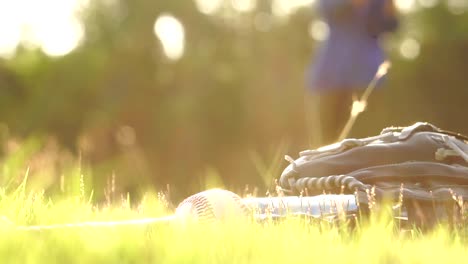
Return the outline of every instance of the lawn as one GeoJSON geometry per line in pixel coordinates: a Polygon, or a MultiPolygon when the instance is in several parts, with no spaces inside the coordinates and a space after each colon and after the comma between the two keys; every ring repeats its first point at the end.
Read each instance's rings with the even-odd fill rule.
{"type": "Polygon", "coordinates": [[[279,222],[268,221],[261,223],[233,221],[208,225],[171,223],[164,222],[151,224],[129,225],[110,225],[114,221],[163,217],[174,214],[174,210],[162,192],[148,191],[137,200],[128,195],[121,195],[114,192],[114,180],[109,187],[95,187],[106,189],[106,199],[99,201],[94,195],[94,187],[86,183],[87,171],[83,169],[80,162],[73,162],[60,171],[54,171],[54,163],[37,163],[42,165],[29,168],[32,163],[22,151],[8,156],[3,160],[1,174],[3,184],[0,188],[0,263],[204,263],[424,263],[464,263],[468,257],[468,229],[463,225],[452,228],[441,226],[425,232],[409,227],[400,228],[400,222],[375,211],[371,218],[358,220],[353,228],[346,224],[332,225],[324,221],[291,217],[279,222]],[[45,192],[35,184],[51,173],[63,175],[57,183],[59,191],[45,192]],[[62,224],[93,222],[94,224],[66,227],[62,224]],[[36,224],[43,227],[29,230],[24,230],[36,224]]]}
{"type": "Polygon", "coordinates": [[[267,222],[262,224],[239,222],[184,226],[172,223],[160,223],[144,225],[64,227],[36,230],[20,230],[17,226],[58,224],[91,221],[112,221],[164,216],[171,213],[162,194],[149,193],[140,201],[130,203],[129,197],[124,197],[113,203],[94,204],[84,195],[66,195],[53,199],[40,192],[28,191],[24,180],[15,190],[0,189],[0,257],[1,263],[264,263],[464,263],[468,257],[467,230],[462,226],[453,230],[443,227],[438,227],[431,231],[423,232],[413,229],[400,230],[397,222],[388,218],[376,216],[369,221],[359,221],[354,230],[344,226],[332,226],[324,222],[290,218],[279,223],[267,222]]]}

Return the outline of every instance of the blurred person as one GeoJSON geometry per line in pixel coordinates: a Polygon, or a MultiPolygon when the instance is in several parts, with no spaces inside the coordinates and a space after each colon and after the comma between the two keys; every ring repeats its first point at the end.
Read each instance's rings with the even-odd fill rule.
{"type": "Polygon", "coordinates": [[[319,13],[329,29],[328,39],[321,46],[307,72],[306,113],[309,130],[311,148],[336,142],[349,116],[353,100],[364,90],[374,77],[378,68],[385,60],[384,52],[379,43],[380,37],[383,33],[394,31],[397,27],[398,22],[396,16],[393,0],[319,0],[317,4],[319,13]]]}

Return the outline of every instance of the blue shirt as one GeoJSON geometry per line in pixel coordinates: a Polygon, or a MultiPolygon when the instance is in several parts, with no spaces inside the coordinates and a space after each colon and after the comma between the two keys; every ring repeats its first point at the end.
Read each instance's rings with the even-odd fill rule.
{"type": "Polygon", "coordinates": [[[319,0],[318,5],[319,11],[325,21],[329,27],[329,34],[328,38],[320,48],[308,71],[308,86],[311,91],[316,92],[323,92],[341,89],[356,89],[365,88],[373,78],[379,66],[384,60],[384,54],[378,42],[378,37],[381,33],[396,29],[397,22],[395,17],[387,18],[384,15],[384,7],[386,0],[371,0],[361,6],[357,7],[351,5],[350,0],[319,0]]]}

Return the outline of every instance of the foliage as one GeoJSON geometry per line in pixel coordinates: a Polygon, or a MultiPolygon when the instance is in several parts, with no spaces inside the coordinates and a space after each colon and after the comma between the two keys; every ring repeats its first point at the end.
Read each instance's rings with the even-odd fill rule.
{"type": "MultiPolygon", "coordinates": [[[[64,57],[50,58],[39,51],[20,47],[14,59],[0,61],[0,144],[6,148],[11,137],[18,138],[20,142],[39,139],[43,144],[53,138],[60,149],[77,159],[81,157],[83,164],[93,165],[90,180],[101,189],[113,174],[124,190],[134,193],[150,184],[157,186],[177,186],[180,198],[202,188],[204,171],[209,170],[220,176],[222,185],[241,190],[245,184],[266,188],[273,181],[258,172],[258,161],[275,158],[274,163],[283,166],[282,155],[294,153],[307,148],[307,129],[304,116],[304,73],[317,44],[308,36],[309,24],[317,18],[312,8],[300,9],[287,18],[274,18],[270,1],[259,1],[256,10],[240,14],[227,5],[215,15],[208,16],[199,12],[192,1],[147,1],[119,0],[115,1],[90,1],[93,5],[82,15],[86,25],[86,39],[78,49],[64,57]],[[187,33],[185,54],[180,61],[169,61],[163,54],[161,45],[152,32],[155,18],[162,13],[174,14],[183,24],[187,33]],[[254,25],[259,14],[270,25],[260,29],[254,25]],[[281,155],[277,154],[278,145],[284,146],[281,155]]],[[[466,108],[465,69],[468,61],[466,24],[468,13],[451,14],[440,0],[437,6],[401,16],[401,26],[398,35],[386,37],[386,46],[393,66],[384,88],[371,97],[368,111],[358,120],[352,135],[358,137],[377,134],[384,126],[409,124],[417,121],[429,121],[440,127],[466,133],[468,128],[463,116],[466,108]],[[414,60],[404,60],[399,55],[399,43],[409,36],[421,42],[421,54],[414,60]]]]}

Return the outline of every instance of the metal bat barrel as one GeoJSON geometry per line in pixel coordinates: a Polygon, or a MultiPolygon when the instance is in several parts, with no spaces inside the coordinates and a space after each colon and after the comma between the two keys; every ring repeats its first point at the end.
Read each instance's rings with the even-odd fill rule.
{"type": "Polygon", "coordinates": [[[253,211],[254,215],[257,220],[263,220],[270,217],[273,218],[279,218],[287,216],[299,216],[297,215],[308,216],[318,218],[330,216],[335,216],[339,214],[351,214],[357,212],[358,208],[355,197],[354,195],[345,195],[323,194],[325,195],[309,196],[311,197],[297,196],[271,197],[264,197],[246,198],[242,199],[243,203],[253,211]]]}

